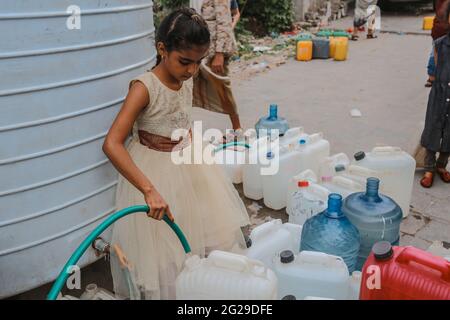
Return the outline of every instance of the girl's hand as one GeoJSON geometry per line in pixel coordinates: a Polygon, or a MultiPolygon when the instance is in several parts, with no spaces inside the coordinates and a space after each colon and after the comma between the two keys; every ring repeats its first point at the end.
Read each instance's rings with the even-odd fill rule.
{"type": "Polygon", "coordinates": [[[216,53],[211,63],[211,70],[215,73],[221,75],[225,74],[224,73],[224,57],[223,53],[216,53]]]}
{"type": "Polygon", "coordinates": [[[174,221],[174,218],[171,212],[167,203],[166,202],[155,188],[153,188],[144,194],[145,199],[146,203],[150,208],[150,212],[148,212],[147,216],[157,220],[161,220],[165,213],[171,221],[174,221]]]}

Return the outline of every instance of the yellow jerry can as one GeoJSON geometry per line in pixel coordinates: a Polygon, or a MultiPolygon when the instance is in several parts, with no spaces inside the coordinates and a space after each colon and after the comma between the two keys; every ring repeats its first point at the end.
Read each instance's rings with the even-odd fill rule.
{"type": "Polygon", "coordinates": [[[435,17],[433,16],[428,16],[423,18],[423,30],[430,30],[432,29],[435,17]]]}
{"type": "Polygon", "coordinates": [[[313,42],[310,40],[302,40],[297,43],[297,60],[300,61],[308,61],[312,60],[313,50],[313,42]]]}
{"type": "Polygon", "coordinates": [[[330,52],[329,54],[330,58],[334,58],[335,57],[336,47],[336,42],[337,38],[333,37],[329,37],[330,45],[330,52]]]}
{"type": "Polygon", "coordinates": [[[335,47],[334,60],[339,61],[344,61],[347,59],[348,53],[348,49],[349,45],[348,42],[348,38],[342,37],[338,37],[340,38],[335,38],[335,47]]]}

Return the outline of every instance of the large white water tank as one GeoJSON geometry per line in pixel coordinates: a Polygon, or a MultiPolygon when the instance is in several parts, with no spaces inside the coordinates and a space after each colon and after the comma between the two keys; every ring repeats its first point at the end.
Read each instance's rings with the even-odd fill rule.
{"type": "MultiPolygon", "coordinates": [[[[127,93],[129,80],[150,68],[155,60],[153,12],[151,0],[42,0],[36,1],[14,0],[2,0],[0,7],[0,265],[0,298],[24,292],[55,279],[70,256],[83,239],[107,216],[115,211],[115,189],[117,173],[101,150],[104,138],[127,93]]],[[[78,266],[87,265],[97,259],[91,250],[84,255],[78,266]]]]}

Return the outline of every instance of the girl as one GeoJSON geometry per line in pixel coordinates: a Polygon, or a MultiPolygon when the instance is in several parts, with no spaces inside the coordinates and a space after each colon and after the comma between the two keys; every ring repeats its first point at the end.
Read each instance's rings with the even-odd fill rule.
{"type": "MultiPolygon", "coordinates": [[[[175,281],[184,261],[185,254],[176,236],[164,222],[160,221],[165,213],[179,225],[184,232],[192,248],[192,253],[204,256],[214,249],[229,250],[236,245],[245,245],[240,227],[249,224],[246,209],[233,185],[228,181],[221,167],[214,165],[177,165],[172,162],[171,153],[179,142],[171,140],[172,130],[181,129],[190,130],[192,101],[193,75],[197,72],[202,59],[208,54],[210,35],[205,21],[192,9],[181,9],[172,13],[163,20],[158,30],[156,41],[158,56],[157,66],[151,71],[143,74],[130,82],[129,93],[104,142],[103,150],[120,173],[116,198],[118,208],[147,203],[150,207],[149,219],[143,215],[133,215],[119,221],[114,225],[112,241],[123,249],[131,265],[132,275],[144,299],[175,299],[175,281]],[[132,142],[125,149],[124,142],[132,129],[132,142]]],[[[129,291],[123,281],[120,269],[112,260],[112,269],[115,293],[127,297],[129,291]]],[[[190,148],[190,136],[186,135],[182,140],[181,148],[190,148]]]]}
{"type": "MultiPolygon", "coordinates": [[[[426,149],[425,164],[425,174],[419,183],[425,188],[430,188],[433,183],[435,170],[445,183],[450,183],[450,174],[446,169],[450,152],[450,122],[449,118],[450,110],[450,33],[435,41],[435,62],[436,64],[435,77],[429,97],[424,129],[421,139],[421,145],[426,149]],[[437,161],[436,159],[436,153],[440,152],[437,161]]],[[[446,21],[450,21],[450,3],[447,3],[444,14],[446,21]]]]}

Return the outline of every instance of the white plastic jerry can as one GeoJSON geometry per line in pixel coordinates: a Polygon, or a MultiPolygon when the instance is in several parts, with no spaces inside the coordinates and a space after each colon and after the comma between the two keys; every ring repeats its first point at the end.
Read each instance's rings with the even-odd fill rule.
{"type": "Polygon", "coordinates": [[[324,180],[321,185],[327,189],[331,193],[336,193],[341,195],[344,199],[351,194],[356,192],[360,192],[365,190],[365,185],[344,177],[342,176],[336,176],[331,178],[324,180]]]}
{"type": "Polygon", "coordinates": [[[297,300],[301,300],[309,296],[320,297],[324,297],[332,299],[347,299],[349,288],[349,275],[347,266],[341,257],[334,256],[319,252],[303,251],[296,255],[289,251],[283,251],[280,255],[280,259],[275,262],[274,270],[278,278],[278,295],[279,299],[292,294],[297,300]]]}
{"type": "Polygon", "coordinates": [[[280,146],[279,153],[271,152],[266,156],[271,158],[273,168],[278,170],[274,170],[273,174],[263,175],[262,179],[263,183],[263,190],[264,204],[268,207],[275,210],[279,210],[286,207],[286,194],[291,177],[302,170],[302,157],[300,153],[295,150],[292,146],[280,146]]]}
{"type": "Polygon", "coordinates": [[[303,226],[289,223],[282,224],[281,219],[276,219],[257,226],[250,234],[250,240],[248,244],[248,248],[242,254],[252,259],[258,260],[264,263],[267,267],[272,269],[274,260],[279,255],[281,251],[288,250],[295,252],[299,252],[302,227],[303,226]]]}
{"type": "Polygon", "coordinates": [[[409,214],[416,164],[414,158],[410,155],[397,147],[385,146],[387,147],[374,147],[370,153],[359,152],[355,155],[355,159],[353,163],[373,170],[377,172],[382,192],[396,201],[403,211],[403,218],[409,214]]]}
{"type": "Polygon", "coordinates": [[[319,181],[324,177],[333,176],[344,173],[347,168],[350,164],[350,160],[345,153],[340,153],[327,157],[321,160],[319,171],[319,181]]]}
{"type": "Polygon", "coordinates": [[[267,159],[267,151],[273,143],[268,136],[260,138],[256,140],[250,145],[250,149],[248,155],[248,162],[244,164],[243,169],[243,190],[244,194],[247,198],[255,200],[259,200],[263,198],[263,190],[261,170],[266,167],[267,167],[270,160],[267,159]]]}
{"type": "Polygon", "coordinates": [[[317,176],[319,173],[320,164],[322,160],[330,155],[330,143],[323,138],[323,133],[316,133],[299,140],[297,146],[297,150],[301,153],[302,157],[302,161],[301,170],[296,173],[308,169],[312,170],[317,176]]]}
{"type": "Polygon", "coordinates": [[[267,158],[267,153],[272,150],[278,151],[281,146],[295,145],[297,141],[306,135],[302,127],[295,127],[287,130],[283,137],[276,137],[272,140],[270,136],[264,136],[254,141],[250,145],[250,149],[248,153],[248,158],[246,163],[242,168],[243,191],[245,196],[250,199],[259,200],[263,198],[263,194],[262,171],[267,169],[271,160],[267,158]]]}
{"type": "Polygon", "coordinates": [[[176,296],[177,300],[275,300],[277,296],[277,279],[273,271],[267,268],[262,262],[248,258],[244,256],[222,251],[214,251],[206,258],[202,259],[196,255],[187,258],[184,268],[178,276],[176,280],[176,296]]]}

